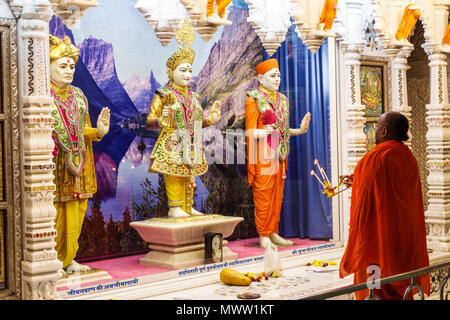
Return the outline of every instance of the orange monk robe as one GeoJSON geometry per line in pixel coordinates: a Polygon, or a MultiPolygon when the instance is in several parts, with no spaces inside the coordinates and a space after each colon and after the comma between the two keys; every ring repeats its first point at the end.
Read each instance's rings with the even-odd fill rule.
{"type": "MultiPolygon", "coordinates": [[[[265,157],[270,155],[271,151],[267,143],[263,143],[267,139],[254,139],[252,132],[253,129],[264,129],[259,110],[255,99],[248,97],[245,104],[245,117],[247,137],[248,171],[248,181],[253,190],[253,198],[255,206],[255,222],[258,234],[267,237],[274,233],[278,233],[278,228],[283,197],[284,184],[282,163],[279,159],[269,160],[265,157]]],[[[287,169],[287,158],[284,162],[287,169]]]]}
{"type": "MultiPolygon", "coordinates": [[[[359,161],[355,169],[352,191],[350,216],[349,237],[346,249],[340,265],[340,277],[355,273],[354,283],[367,282],[367,268],[371,265],[378,265],[380,269],[380,274],[382,278],[418,269],[430,265],[427,251],[425,222],[420,179],[417,161],[407,146],[398,141],[390,140],[377,145],[359,161]]],[[[380,290],[373,290],[381,299],[401,299],[411,280],[405,280],[382,286],[380,290]]],[[[429,274],[416,279],[426,294],[429,294],[429,274]]],[[[357,299],[365,299],[369,294],[367,289],[355,293],[357,299]]]]}

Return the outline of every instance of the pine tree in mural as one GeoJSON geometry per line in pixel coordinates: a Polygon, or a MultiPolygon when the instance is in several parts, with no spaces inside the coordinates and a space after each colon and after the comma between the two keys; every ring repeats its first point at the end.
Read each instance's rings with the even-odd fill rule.
{"type": "Polygon", "coordinates": [[[121,252],[125,252],[130,251],[132,246],[131,243],[131,235],[132,227],[130,227],[131,218],[130,213],[128,207],[126,207],[123,213],[122,217],[122,221],[121,221],[118,229],[120,236],[119,242],[120,250],[121,252]]]}
{"type": "Polygon", "coordinates": [[[124,211],[122,217],[122,221],[118,225],[118,232],[119,236],[118,237],[119,251],[124,253],[129,252],[141,251],[147,248],[147,242],[143,241],[135,229],[130,226],[131,218],[130,211],[127,206],[124,211]]]}
{"type": "Polygon", "coordinates": [[[151,181],[147,178],[141,183],[142,193],[142,199],[141,203],[134,203],[134,215],[138,221],[148,219],[153,216],[154,199],[158,196],[156,191],[152,188],[151,181]]]}
{"type": "Polygon", "coordinates": [[[78,248],[76,259],[82,259],[102,256],[108,254],[107,243],[106,223],[100,208],[101,203],[98,197],[95,194],[91,201],[92,201],[91,213],[89,217],[87,215],[84,219],[81,233],[78,241],[79,249],[78,248]]]}
{"type": "Polygon", "coordinates": [[[107,249],[107,236],[105,228],[106,224],[103,214],[101,211],[101,203],[97,193],[93,198],[93,202],[90,219],[91,223],[92,230],[89,231],[88,237],[90,246],[93,253],[91,256],[102,256],[108,254],[107,249]]]}
{"type": "MultiPolygon", "coordinates": [[[[205,208],[207,213],[211,213],[224,214],[223,210],[224,206],[224,199],[225,189],[223,183],[221,179],[219,179],[214,185],[213,191],[209,194],[205,202],[205,208]]],[[[209,180],[207,183],[211,183],[209,180]]]]}
{"type": "Polygon", "coordinates": [[[79,248],[77,252],[76,259],[83,259],[89,257],[91,253],[92,254],[89,241],[88,236],[92,230],[90,217],[85,217],[84,221],[83,222],[82,230],[78,241],[79,248]]]}
{"type": "Polygon", "coordinates": [[[169,210],[167,193],[165,189],[165,182],[162,174],[158,174],[158,186],[157,197],[157,201],[153,209],[154,215],[156,217],[162,217],[167,216],[167,214],[169,210]]]}
{"type": "Polygon", "coordinates": [[[113,221],[112,216],[111,214],[110,217],[106,226],[107,244],[107,252],[110,256],[111,255],[118,253],[120,250],[120,242],[119,236],[118,223],[113,221]]]}

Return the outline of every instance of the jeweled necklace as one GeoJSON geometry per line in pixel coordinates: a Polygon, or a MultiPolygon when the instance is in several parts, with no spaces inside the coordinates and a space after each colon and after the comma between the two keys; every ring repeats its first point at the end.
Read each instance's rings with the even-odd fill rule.
{"type": "Polygon", "coordinates": [[[276,92],[276,96],[275,100],[270,97],[267,93],[262,90],[258,89],[258,90],[266,99],[271,106],[278,121],[277,122],[277,128],[282,136],[284,139],[284,137],[286,133],[286,129],[287,119],[285,107],[283,106],[281,98],[278,92],[276,92]]]}
{"type": "Polygon", "coordinates": [[[195,112],[195,108],[193,96],[191,90],[187,89],[187,94],[186,96],[179,92],[179,91],[172,87],[172,91],[174,92],[176,97],[183,107],[183,113],[186,126],[187,129],[191,137],[194,135],[194,130],[195,112]]]}
{"type": "Polygon", "coordinates": [[[78,151],[78,141],[80,134],[79,129],[80,127],[78,113],[78,105],[74,96],[72,88],[69,86],[65,88],[67,97],[63,101],[59,95],[58,97],[58,92],[54,91],[54,88],[61,89],[53,85],[51,88],[51,92],[52,96],[56,99],[55,104],[59,107],[62,121],[71,139],[73,151],[78,151]]]}
{"type": "Polygon", "coordinates": [[[53,91],[52,96],[53,94],[53,97],[62,102],[64,102],[67,100],[69,93],[70,85],[64,88],[61,88],[57,86],[52,82],[51,83],[51,91],[53,91]]]}

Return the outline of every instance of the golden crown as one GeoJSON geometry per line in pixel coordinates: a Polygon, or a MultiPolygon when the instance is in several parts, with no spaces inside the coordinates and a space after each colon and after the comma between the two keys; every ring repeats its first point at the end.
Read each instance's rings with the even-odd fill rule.
{"type": "Polygon", "coordinates": [[[178,51],[174,52],[170,58],[166,61],[166,66],[173,71],[179,64],[187,62],[192,65],[194,61],[195,55],[195,51],[191,47],[195,39],[195,31],[192,25],[190,25],[186,17],[181,27],[177,32],[176,37],[177,42],[181,45],[178,51]]]}
{"type": "Polygon", "coordinates": [[[50,60],[53,61],[63,57],[68,57],[73,58],[74,61],[77,62],[79,57],[79,50],[76,46],[72,44],[70,38],[66,35],[63,40],[62,40],[50,34],[49,40],[50,48],[50,60]]]}

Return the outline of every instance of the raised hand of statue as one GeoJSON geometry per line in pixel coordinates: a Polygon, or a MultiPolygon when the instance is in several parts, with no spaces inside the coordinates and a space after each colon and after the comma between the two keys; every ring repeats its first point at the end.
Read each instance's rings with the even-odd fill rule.
{"type": "Polygon", "coordinates": [[[309,111],[304,117],[300,125],[300,130],[304,133],[306,133],[308,131],[309,125],[311,119],[311,115],[309,111]]]}
{"type": "Polygon", "coordinates": [[[109,108],[105,107],[101,110],[101,111],[97,121],[97,130],[98,136],[102,137],[106,135],[109,131],[110,125],[110,112],[109,108]]]}
{"type": "Polygon", "coordinates": [[[219,101],[215,101],[212,107],[211,112],[208,118],[208,124],[213,125],[217,123],[220,119],[221,115],[221,102],[219,101]]]}
{"type": "Polygon", "coordinates": [[[301,135],[307,133],[309,126],[309,125],[311,118],[311,114],[308,112],[304,117],[300,125],[300,128],[296,129],[290,129],[290,135],[293,136],[301,135]]]}

